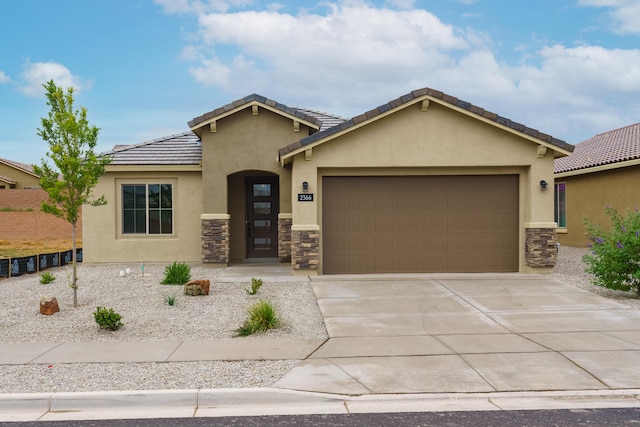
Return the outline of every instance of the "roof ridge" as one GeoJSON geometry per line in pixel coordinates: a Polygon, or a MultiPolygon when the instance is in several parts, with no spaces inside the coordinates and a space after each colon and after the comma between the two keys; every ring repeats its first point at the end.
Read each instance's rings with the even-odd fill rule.
{"type": "MultiPolygon", "coordinates": [[[[263,104],[312,123],[321,126],[322,122],[317,118],[304,113],[303,111],[260,95],[256,93],[254,93],[238,99],[192,119],[187,123],[190,128],[194,128],[201,123],[249,103],[255,101],[259,102],[263,104]]],[[[309,111],[313,110],[307,109],[309,111]]]]}

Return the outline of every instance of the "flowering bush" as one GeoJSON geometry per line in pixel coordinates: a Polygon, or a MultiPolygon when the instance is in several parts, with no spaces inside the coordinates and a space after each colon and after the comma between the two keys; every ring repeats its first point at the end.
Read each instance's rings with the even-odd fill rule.
{"type": "Polygon", "coordinates": [[[591,252],[584,256],[583,260],[587,265],[586,271],[594,275],[594,284],[612,289],[627,291],[632,290],[636,292],[636,296],[640,298],[640,211],[628,211],[626,216],[621,215],[614,208],[606,207],[606,212],[611,222],[610,228],[606,229],[585,218],[585,225],[587,236],[591,242],[591,252]]]}

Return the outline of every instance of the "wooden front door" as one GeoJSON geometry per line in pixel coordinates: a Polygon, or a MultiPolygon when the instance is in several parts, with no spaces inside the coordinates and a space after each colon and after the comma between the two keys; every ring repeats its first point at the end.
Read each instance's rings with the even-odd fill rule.
{"type": "Polygon", "coordinates": [[[278,254],[278,222],[279,202],[278,179],[276,175],[266,177],[246,177],[246,238],[247,258],[276,258],[278,254]]]}

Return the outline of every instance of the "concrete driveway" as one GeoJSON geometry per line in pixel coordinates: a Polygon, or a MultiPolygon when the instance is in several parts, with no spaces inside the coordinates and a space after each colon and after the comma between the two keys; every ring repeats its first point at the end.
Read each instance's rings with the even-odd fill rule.
{"type": "Polygon", "coordinates": [[[330,338],[306,360],[274,385],[279,388],[350,395],[398,393],[462,393],[587,390],[640,389],[640,312],[580,289],[537,275],[505,274],[441,274],[437,275],[373,275],[319,276],[311,279],[330,338]]]}

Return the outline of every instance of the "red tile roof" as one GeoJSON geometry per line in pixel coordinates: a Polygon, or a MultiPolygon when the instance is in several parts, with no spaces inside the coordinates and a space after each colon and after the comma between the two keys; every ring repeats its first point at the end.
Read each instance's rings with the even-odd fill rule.
{"type": "Polygon", "coordinates": [[[640,122],[632,125],[596,135],[577,144],[572,154],[566,157],[555,159],[554,168],[554,173],[560,173],[579,170],[636,159],[640,159],[640,122]]]}

